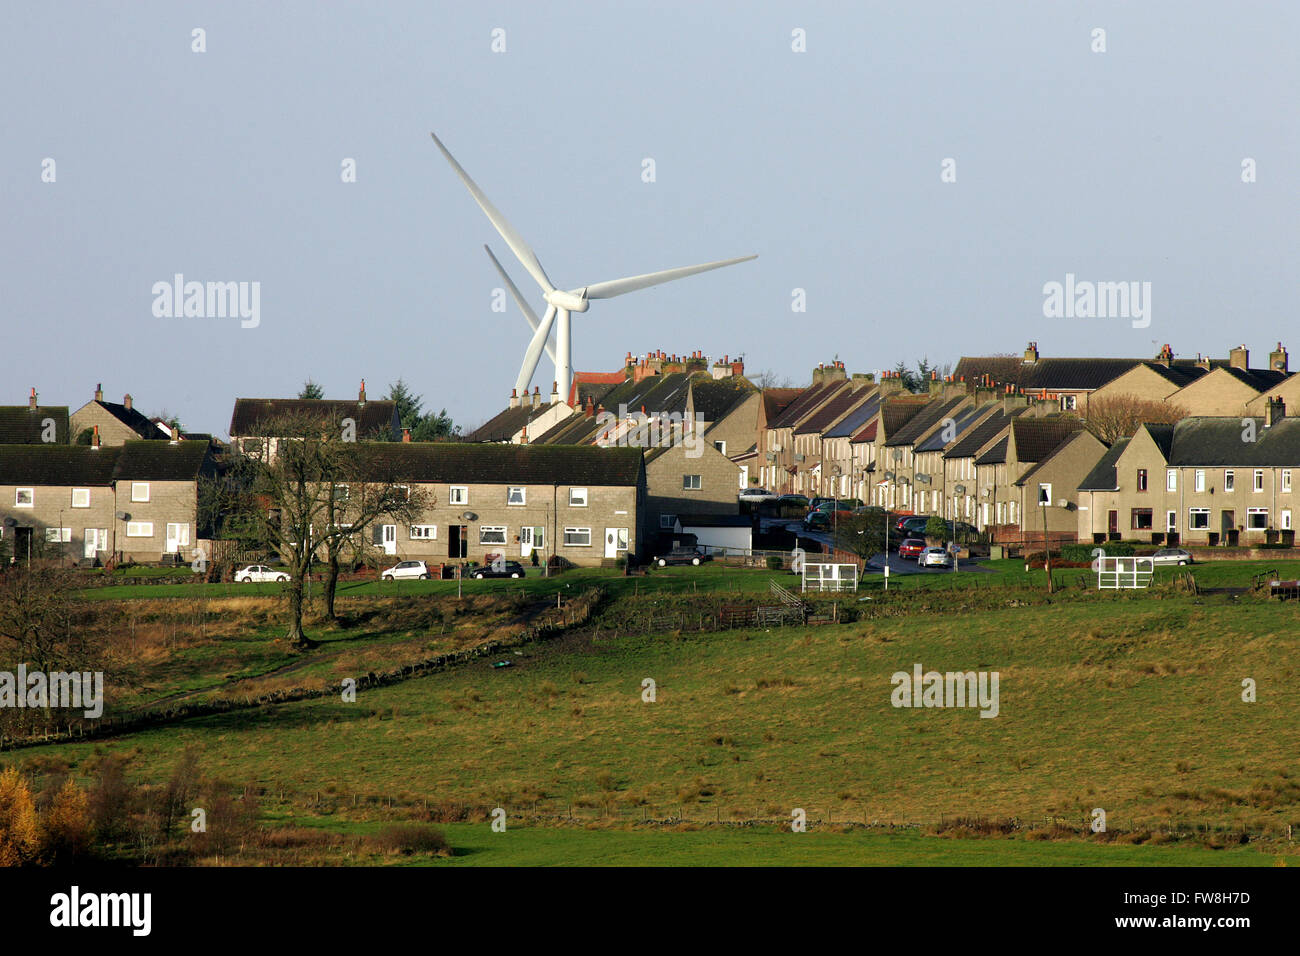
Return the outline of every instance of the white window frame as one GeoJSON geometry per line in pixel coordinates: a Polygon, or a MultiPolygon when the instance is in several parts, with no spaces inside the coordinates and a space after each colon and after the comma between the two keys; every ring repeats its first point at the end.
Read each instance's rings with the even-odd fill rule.
{"type": "Polygon", "coordinates": [[[526,505],[526,487],[522,486],[507,486],[507,495],[506,502],[508,506],[522,506],[526,505]]]}
{"type": "Polygon", "coordinates": [[[1261,507],[1252,507],[1247,509],[1246,531],[1261,531],[1266,530],[1269,526],[1268,517],[1270,509],[1261,507]],[[1262,524],[1255,526],[1252,525],[1252,517],[1262,516],[1262,524]]]}
{"type": "Polygon", "coordinates": [[[74,488],[71,489],[71,498],[70,507],[75,508],[89,508],[91,505],[91,490],[88,488],[74,488]],[[79,496],[83,502],[79,504],[79,496]]]}
{"type": "Polygon", "coordinates": [[[15,489],[15,508],[34,508],[34,487],[19,487],[15,489]],[[27,500],[23,501],[24,492],[27,500]]]}
{"type": "Polygon", "coordinates": [[[1049,481],[1045,483],[1039,482],[1038,487],[1040,494],[1035,500],[1034,504],[1036,508],[1041,506],[1039,502],[1042,490],[1046,488],[1047,496],[1047,507],[1053,507],[1052,489],[1052,485],[1049,481]]]}
{"type": "Polygon", "coordinates": [[[47,543],[70,543],[71,539],[71,528],[47,527],[45,530],[45,539],[47,543]]]}
{"type": "Polygon", "coordinates": [[[346,483],[338,483],[333,486],[333,491],[334,501],[344,503],[348,502],[350,498],[350,485],[346,483]]]}
{"type": "Polygon", "coordinates": [[[702,474],[683,474],[682,490],[702,490],[702,474]]]}
{"type": "Polygon", "coordinates": [[[437,540],[437,526],[429,524],[422,524],[408,526],[408,539],[413,540],[437,540]]]}
{"type": "Polygon", "coordinates": [[[1292,530],[1292,513],[1290,509],[1282,509],[1280,513],[1280,530],[1292,530]]]}
{"type": "Polygon", "coordinates": [[[133,502],[139,502],[146,503],[150,501],[150,484],[147,482],[131,482],[130,500],[133,502]],[[142,493],[139,489],[143,489],[142,493]]]}
{"type": "Polygon", "coordinates": [[[1177,492],[1177,470],[1173,469],[1167,469],[1166,476],[1166,491],[1171,492],[1177,492]]]}
{"type": "Polygon", "coordinates": [[[713,443],[714,448],[721,454],[725,456],[726,454],[726,440],[714,440],[713,443]]]}
{"type": "Polygon", "coordinates": [[[449,485],[448,504],[453,505],[469,505],[469,486],[449,485]]]}
{"type": "Polygon", "coordinates": [[[563,534],[563,543],[566,548],[571,547],[591,547],[591,527],[565,527],[563,534]],[[573,540],[570,538],[584,533],[586,537],[586,543],[573,540]]]}
{"type": "Polygon", "coordinates": [[[508,531],[507,526],[491,526],[481,525],[479,529],[479,546],[492,545],[505,545],[508,531]],[[488,537],[489,534],[494,537],[499,534],[500,540],[490,540],[488,537]]]}
{"type": "Polygon", "coordinates": [[[1207,508],[1191,507],[1189,511],[1188,530],[1209,530],[1210,522],[1211,509],[1207,508]],[[1198,525],[1196,521],[1196,516],[1204,516],[1204,525],[1198,525]]]}
{"type": "Polygon", "coordinates": [[[1252,477],[1252,491],[1255,493],[1262,493],[1264,489],[1264,471],[1261,469],[1254,469],[1252,477]]]}
{"type": "Polygon", "coordinates": [[[1235,471],[1232,469],[1224,469],[1224,492],[1235,492],[1235,471]]]}
{"type": "Polygon", "coordinates": [[[165,541],[170,535],[170,529],[174,527],[181,530],[176,536],[176,542],[178,547],[188,547],[190,542],[189,527],[189,523],[174,523],[168,522],[165,531],[165,541]]]}
{"type": "Polygon", "coordinates": [[[582,507],[584,508],[588,506],[588,488],[584,487],[570,487],[569,492],[569,507],[582,507]]]}
{"type": "Polygon", "coordinates": [[[1194,491],[1202,494],[1205,490],[1205,469],[1196,469],[1194,473],[1194,491]]]}
{"type": "Polygon", "coordinates": [[[1291,484],[1291,469],[1283,469],[1281,473],[1281,492],[1290,493],[1292,489],[1291,484]]]}
{"type": "Polygon", "coordinates": [[[145,537],[150,538],[154,537],[153,522],[145,521],[128,521],[126,527],[126,536],[130,538],[140,538],[145,537]]]}

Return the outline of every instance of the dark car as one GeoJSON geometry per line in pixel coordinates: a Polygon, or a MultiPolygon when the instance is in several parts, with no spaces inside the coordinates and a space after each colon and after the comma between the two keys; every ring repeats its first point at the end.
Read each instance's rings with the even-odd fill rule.
{"type": "Polygon", "coordinates": [[[660,567],[665,567],[669,565],[698,565],[705,561],[711,560],[711,555],[697,548],[678,547],[665,554],[655,558],[654,563],[660,567]]]}
{"type": "Polygon", "coordinates": [[[829,530],[832,525],[832,520],[831,515],[828,511],[813,510],[804,518],[802,523],[805,530],[829,530]]]}
{"type": "Polygon", "coordinates": [[[475,569],[470,576],[476,579],[495,578],[523,578],[525,574],[524,567],[517,561],[499,561],[475,569]]]}
{"type": "Polygon", "coordinates": [[[808,508],[810,504],[808,497],[801,494],[786,494],[780,496],[777,501],[777,506],[782,507],[788,506],[791,507],[808,508]]]}
{"type": "Polygon", "coordinates": [[[903,558],[918,559],[922,552],[927,548],[924,540],[919,538],[908,538],[902,542],[899,548],[899,556],[903,558]]]}
{"type": "Polygon", "coordinates": [[[895,530],[899,533],[910,535],[923,535],[929,516],[919,515],[908,515],[899,517],[895,523],[895,530]]]}

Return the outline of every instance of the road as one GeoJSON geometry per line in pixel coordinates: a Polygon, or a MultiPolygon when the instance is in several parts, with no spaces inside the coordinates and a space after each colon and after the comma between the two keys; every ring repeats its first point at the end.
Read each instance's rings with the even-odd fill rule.
{"type": "MultiPolygon", "coordinates": [[[[883,574],[883,569],[887,559],[891,577],[902,574],[953,574],[952,568],[923,568],[914,560],[899,557],[896,551],[892,551],[887,558],[884,553],[877,554],[870,559],[864,570],[864,574],[883,574]]],[[[829,552],[832,545],[832,536],[830,532],[803,530],[801,522],[784,519],[773,519],[762,519],[764,529],[770,526],[783,527],[802,538],[818,542],[829,552]]],[[[984,573],[991,573],[992,569],[981,566],[976,559],[964,559],[958,561],[957,573],[975,572],[984,573]]],[[[891,537],[891,543],[896,547],[898,540],[891,537]]]]}

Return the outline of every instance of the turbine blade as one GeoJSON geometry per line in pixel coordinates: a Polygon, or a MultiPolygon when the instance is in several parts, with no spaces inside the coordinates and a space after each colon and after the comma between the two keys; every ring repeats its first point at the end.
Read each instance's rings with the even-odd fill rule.
{"type": "MultiPolygon", "coordinates": [[[[527,302],[495,256],[489,247],[485,243],[484,248],[529,324],[535,333],[540,323],[536,314],[527,302]]],[[[545,345],[546,353],[554,363],[555,357],[555,352],[548,335],[545,345]]]]}
{"type": "MultiPolygon", "coordinates": [[[[590,299],[598,299],[609,298],[700,273],[755,259],[756,255],[749,256],[672,269],[593,284],[585,288],[585,296],[590,299]]],[[[575,294],[584,294],[584,290],[574,290],[575,294]]]]}
{"type": "Polygon", "coordinates": [[[557,311],[554,306],[549,306],[540,324],[536,330],[525,354],[516,385],[516,394],[523,395],[530,385],[542,352],[543,345],[549,336],[550,330],[557,311]]]}
{"type": "Polygon", "coordinates": [[[554,288],[533,251],[509,222],[496,208],[450,153],[436,135],[431,132],[433,140],[472,196],[484,212],[520,262],[539,284],[545,292],[552,292],[554,288]]]}

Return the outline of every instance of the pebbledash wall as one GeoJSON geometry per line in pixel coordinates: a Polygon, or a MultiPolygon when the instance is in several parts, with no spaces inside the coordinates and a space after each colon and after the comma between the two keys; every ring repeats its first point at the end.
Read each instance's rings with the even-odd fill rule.
{"type": "Polygon", "coordinates": [[[436,563],[470,560],[486,563],[497,555],[528,564],[535,549],[541,562],[554,553],[577,565],[596,565],[635,553],[643,536],[645,494],[644,483],[612,486],[575,483],[424,483],[412,482],[412,490],[434,501],[412,525],[398,525],[382,518],[371,531],[372,546],[397,559],[421,559],[436,563]]]}

